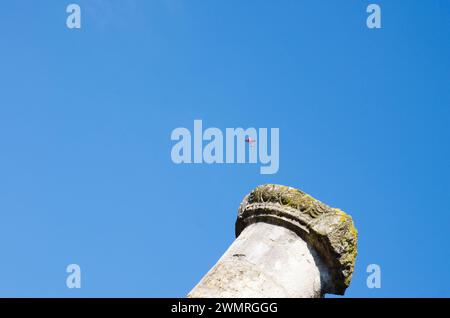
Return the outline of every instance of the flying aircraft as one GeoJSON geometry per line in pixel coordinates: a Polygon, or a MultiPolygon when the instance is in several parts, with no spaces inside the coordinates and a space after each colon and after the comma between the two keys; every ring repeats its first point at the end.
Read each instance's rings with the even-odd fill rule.
{"type": "Polygon", "coordinates": [[[257,140],[250,137],[246,137],[248,138],[245,138],[245,142],[249,143],[250,147],[253,147],[256,141],[257,140]]]}

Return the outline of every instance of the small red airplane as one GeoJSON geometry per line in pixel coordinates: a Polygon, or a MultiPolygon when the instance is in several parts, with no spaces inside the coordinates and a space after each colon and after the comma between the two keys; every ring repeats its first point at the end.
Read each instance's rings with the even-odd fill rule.
{"type": "Polygon", "coordinates": [[[250,137],[247,137],[245,140],[245,142],[249,143],[250,146],[254,146],[254,144],[256,141],[257,140],[250,137]]]}

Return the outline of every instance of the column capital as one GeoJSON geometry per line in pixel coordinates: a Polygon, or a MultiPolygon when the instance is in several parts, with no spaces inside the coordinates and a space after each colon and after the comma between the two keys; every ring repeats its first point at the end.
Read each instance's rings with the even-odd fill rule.
{"type": "Polygon", "coordinates": [[[330,207],[297,189],[281,185],[268,184],[257,187],[244,198],[239,208],[236,223],[236,238],[248,225],[258,222],[263,222],[286,227],[294,232],[315,249],[328,267],[332,278],[333,286],[325,286],[325,292],[334,294],[343,295],[351,280],[357,253],[357,232],[351,217],[339,209],[330,207]]]}

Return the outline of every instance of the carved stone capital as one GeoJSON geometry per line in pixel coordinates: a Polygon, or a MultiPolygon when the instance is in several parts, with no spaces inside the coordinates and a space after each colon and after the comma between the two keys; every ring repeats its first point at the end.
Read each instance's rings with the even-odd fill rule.
{"type": "Polygon", "coordinates": [[[357,253],[357,233],[351,217],[339,209],[330,207],[299,190],[285,186],[269,184],[259,186],[246,196],[239,207],[236,225],[236,238],[248,225],[258,222],[264,222],[285,227],[295,232],[306,242],[315,249],[328,267],[332,277],[331,281],[333,286],[325,286],[325,293],[331,293],[343,295],[351,280],[357,253]]]}

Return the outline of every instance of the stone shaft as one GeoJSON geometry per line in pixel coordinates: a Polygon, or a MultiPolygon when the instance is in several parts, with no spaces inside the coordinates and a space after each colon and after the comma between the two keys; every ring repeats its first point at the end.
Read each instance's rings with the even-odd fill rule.
{"type": "Polygon", "coordinates": [[[252,298],[257,297],[284,298],[295,297],[310,298],[322,296],[322,285],[330,279],[326,266],[320,259],[315,251],[295,233],[283,227],[264,223],[256,223],[246,227],[243,231],[211,270],[205,276],[195,288],[189,293],[188,297],[252,298]]]}

